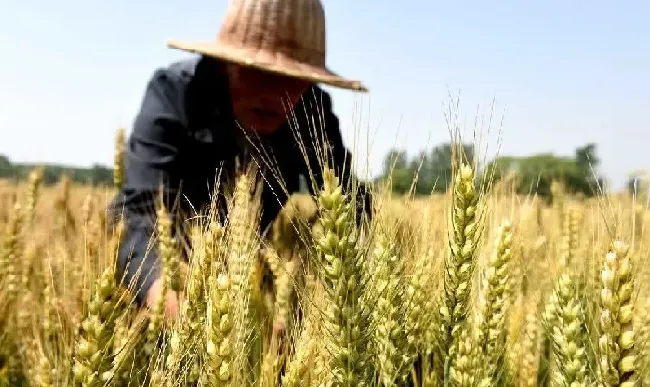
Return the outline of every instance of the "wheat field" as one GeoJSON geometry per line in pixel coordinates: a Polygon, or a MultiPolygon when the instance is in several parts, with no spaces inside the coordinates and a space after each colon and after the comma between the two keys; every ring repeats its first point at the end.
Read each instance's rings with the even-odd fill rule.
{"type": "MultiPolygon", "coordinates": [[[[185,297],[177,320],[164,319],[162,303],[148,309],[135,307],[128,291],[120,286],[115,261],[123,224],[110,227],[105,209],[116,190],[76,185],[66,178],[54,186],[42,186],[38,169],[25,182],[0,184],[0,386],[445,386],[650,386],[649,352],[650,302],[646,278],[650,238],[646,231],[650,221],[646,208],[630,196],[615,194],[589,199],[571,197],[555,184],[550,204],[538,197],[516,195],[508,184],[477,185],[477,168],[459,161],[448,193],[424,198],[393,197],[378,190],[374,201],[372,221],[358,228],[354,221],[352,197],[342,193],[339,178],[326,168],[324,189],[315,197],[294,195],[279,215],[268,238],[258,236],[259,203],[247,174],[240,175],[231,198],[228,219],[218,219],[213,211],[194,218],[188,226],[192,241],[188,263],[179,260],[181,245],[172,235],[168,209],[158,206],[157,234],[150,244],[160,250],[164,290],[184,291],[185,297]]],[[[122,170],[116,165],[116,186],[121,182],[122,170]]]]}

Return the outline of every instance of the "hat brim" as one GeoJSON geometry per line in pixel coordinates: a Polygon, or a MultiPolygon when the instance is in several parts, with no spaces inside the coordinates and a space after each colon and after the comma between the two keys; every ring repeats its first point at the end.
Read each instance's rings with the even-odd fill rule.
{"type": "Polygon", "coordinates": [[[326,68],[319,67],[295,61],[285,56],[268,53],[262,50],[258,50],[236,47],[216,42],[183,42],[170,40],[166,43],[168,47],[204,55],[232,63],[261,70],[305,80],[315,83],[321,83],[340,88],[363,92],[369,91],[360,81],[347,79],[342,77],[326,68]]]}

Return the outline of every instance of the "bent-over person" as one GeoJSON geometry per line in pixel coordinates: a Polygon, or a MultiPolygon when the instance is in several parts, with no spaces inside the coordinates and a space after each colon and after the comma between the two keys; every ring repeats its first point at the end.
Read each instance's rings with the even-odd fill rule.
{"type": "MultiPolygon", "coordinates": [[[[333,111],[331,96],[316,84],[321,83],[347,89],[365,91],[363,84],[335,75],[325,65],[325,22],[323,8],[319,0],[292,1],[284,0],[233,0],[230,4],[216,41],[207,43],[170,42],[168,46],[198,54],[192,58],[179,61],[155,70],[149,80],[125,150],[123,187],[112,204],[113,211],[122,215],[125,225],[118,261],[124,282],[133,288],[136,302],[140,305],[153,305],[161,292],[160,264],[155,247],[150,248],[155,226],[155,202],[160,197],[159,187],[164,187],[165,206],[172,209],[177,201],[180,210],[171,213],[182,217],[209,206],[215,189],[223,186],[215,180],[226,181],[233,178],[238,163],[251,159],[269,157],[280,176],[269,173],[264,180],[260,228],[265,229],[272,222],[291,193],[298,191],[300,174],[309,180],[312,172],[318,185],[322,184],[318,143],[322,137],[328,141],[327,151],[335,171],[343,183],[352,177],[350,151],[344,146],[337,117],[333,111]]],[[[168,291],[166,314],[173,316],[178,312],[178,295],[168,291]]],[[[362,188],[359,192],[361,205],[358,215],[369,210],[368,192],[362,188]]],[[[306,184],[313,195],[312,184],[306,184]]]]}

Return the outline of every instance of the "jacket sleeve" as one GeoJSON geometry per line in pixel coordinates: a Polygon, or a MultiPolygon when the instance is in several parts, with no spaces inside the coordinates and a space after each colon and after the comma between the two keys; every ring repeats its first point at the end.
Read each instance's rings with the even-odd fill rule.
{"type": "MultiPolygon", "coordinates": [[[[352,154],[343,141],[338,116],[334,113],[331,98],[329,94],[325,92],[321,92],[321,97],[317,97],[319,116],[323,118],[321,124],[328,144],[327,155],[328,166],[334,169],[345,192],[347,192],[355,196],[356,200],[356,208],[357,224],[360,224],[365,214],[367,220],[371,220],[372,216],[372,196],[368,184],[358,180],[352,169],[352,154]]],[[[322,187],[322,174],[320,169],[315,173],[319,186],[322,187]]],[[[312,122],[319,126],[318,118],[314,117],[312,122]]]]}
{"type": "Polygon", "coordinates": [[[179,156],[187,131],[183,99],[183,89],[177,75],[161,69],[156,71],[148,83],[142,102],[141,108],[135,120],[125,153],[125,179],[123,187],[112,204],[113,219],[121,215],[125,226],[123,235],[118,252],[118,271],[121,275],[123,285],[131,289],[137,303],[142,304],[151,285],[159,274],[159,266],[154,235],[156,219],[156,200],[162,198],[174,221],[177,217],[177,212],[172,210],[180,189],[179,156]]]}

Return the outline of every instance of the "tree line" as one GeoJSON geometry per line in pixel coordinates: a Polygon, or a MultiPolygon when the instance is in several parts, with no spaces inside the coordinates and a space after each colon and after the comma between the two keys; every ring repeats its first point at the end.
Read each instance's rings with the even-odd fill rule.
{"type": "Polygon", "coordinates": [[[112,168],[96,164],[88,168],[78,167],[70,167],[54,164],[16,163],[11,162],[7,156],[0,155],[0,179],[5,179],[19,181],[26,179],[30,171],[39,167],[43,169],[43,184],[49,185],[54,184],[60,180],[63,175],[67,175],[72,181],[79,183],[97,186],[109,186],[113,184],[113,173],[112,168]]]}
{"type": "MultiPolygon", "coordinates": [[[[507,178],[513,180],[517,194],[536,194],[542,197],[550,197],[552,181],[560,182],[569,193],[591,197],[604,190],[605,180],[599,173],[600,161],[595,144],[590,143],[576,148],[573,156],[559,156],[552,153],[543,153],[520,157],[510,156],[499,156],[483,165],[476,163],[479,168],[486,169],[494,182],[507,178]]],[[[472,163],[476,162],[474,147],[468,144],[453,145],[449,143],[442,143],[427,151],[422,151],[410,157],[405,150],[392,149],[384,156],[382,169],[375,182],[388,183],[393,193],[401,194],[428,195],[432,193],[442,193],[447,191],[453,175],[452,164],[455,152],[462,152],[467,160],[472,163]]],[[[42,165],[23,163],[12,163],[6,156],[0,155],[0,179],[22,180],[26,178],[30,170],[36,167],[43,167],[43,184],[55,184],[65,174],[74,182],[99,186],[110,186],[113,182],[112,168],[97,164],[89,168],[69,167],[54,164],[42,165]]],[[[637,192],[647,184],[647,177],[640,172],[630,176],[627,190],[637,192]]]]}
{"type": "MultiPolygon", "coordinates": [[[[452,145],[451,143],[444,143],[434,147],[429,151],[422,151],[410,158],[405,150],[391,149],[384,158],[382,173],[378,180],[388,184],[393,193],[423,195],[446,192],[451,183],[453,152],[462,152],[467,160],[483,171],[494,183],[508,178],[513,184],[516,192],[523,195],[534,194],[544,198],[550,198],[553,181],[560,183],[568,193],[591,197],[607,190],[606,180],[599,171],[601,161],[597,154],[597,144],[589,143],[576,148],[572,156],[562,156],[551,153],[542,153],[525,156],[498,156],[483,165],[475,159],[474,147],[469,144],[452,145]]],[[[647,191],[647,177],[640,171],[630,175],[627,185],[629,193],[647,191]]]]}

